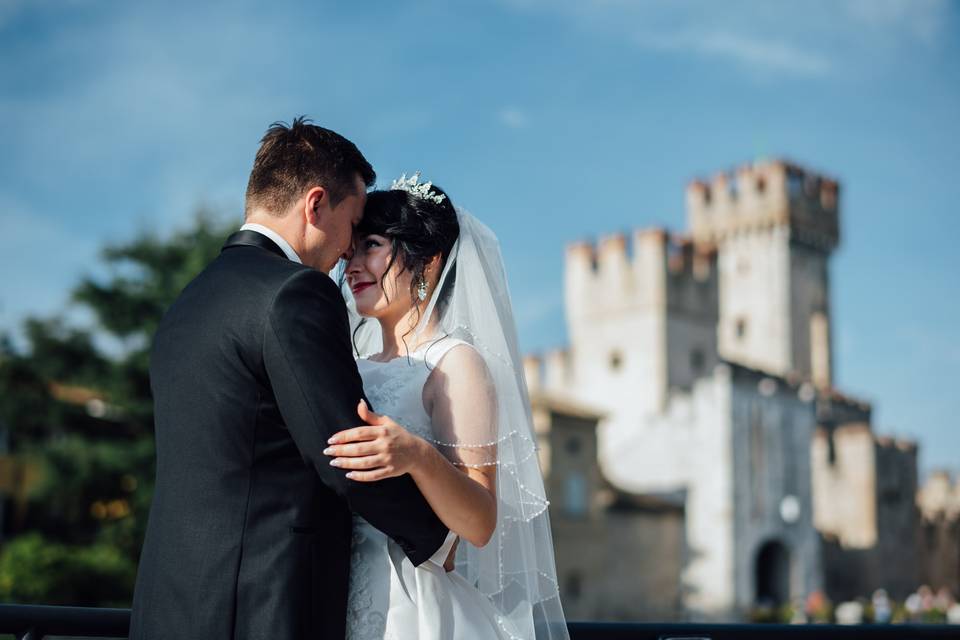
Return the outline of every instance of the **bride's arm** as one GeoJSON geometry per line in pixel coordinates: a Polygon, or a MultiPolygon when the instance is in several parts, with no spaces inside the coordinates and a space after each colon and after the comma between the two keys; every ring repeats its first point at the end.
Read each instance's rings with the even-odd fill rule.
{"type": "Polygon", "coordinates": [[[430,414],[435,437],[441,443],[439,447],[429,446],[421,464],[415,465],[411,474],[427,501],[447,527],[475,546],[482,547],[490,540],[497,523],[496,475],[497,405],[495,392],[483,359],[473,348],[464,345],[451,349],[440,361],[428,379],[424,389],[424,403],[430,414]]]}
{"type": "Polygon", "coordinates": [[[483,358],[469,346],[452,348],[432,372],[424,389],[424,404],[430,414],[437,439],[442,443],[461,446],[441,446],[449,459],[430,443],[410,433],[389,418],[372,414],[363,404],[360,417],[375,426],[348,430],[334,436],[328,455],[337,456],[335,466],[352,470],[347,477],[359,481],[372,481],[409,473],[435,513],[449,529],[475,546],[482,547],[491,539],[497,520],[496,477],[496,398],[483,358]]]}

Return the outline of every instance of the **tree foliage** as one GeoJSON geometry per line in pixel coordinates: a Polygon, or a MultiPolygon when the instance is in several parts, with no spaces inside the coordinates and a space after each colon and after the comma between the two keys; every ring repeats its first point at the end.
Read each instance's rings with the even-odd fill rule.
{"type": "Polygon", "coordinates": [[[18,349],[9,338],[0,338],[0,432],[5,437],[7,452],[0,456],[0,488],[5,498],[3,540],[0,544],[0,600],[22,602],[108,606],[129,604],[153,486],[154,466],[153,420],[148,371],[150,344],[163,313],[183,288],[217,255],[224,240],[236,226],[200,211],[190,227],[167,238],[145,233],[126,244],[106,247],[101,254],[110,274],[105,278],[83,277],[74,289],[70,299],[93,314],[95,328],[73,327],[61,317],[27,319],[23,326],[24,346],[18,349]]]}

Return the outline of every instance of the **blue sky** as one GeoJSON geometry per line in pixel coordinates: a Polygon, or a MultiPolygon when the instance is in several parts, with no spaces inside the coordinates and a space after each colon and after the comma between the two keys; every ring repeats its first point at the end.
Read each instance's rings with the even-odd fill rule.
{"type": "Polygon", "coordinates": [[[303,113],[356,141],[385,181],[418,168],[494,228],[502,241],[525,350],[538,350],[565,344],[561,282],[564,244],[577,239],[654,224],[684,229],[684,187],[689,180],[760,157],[785,156],[842,180],[842,243],[832,262],[835,357],[839,387],[874,402],[877,431],[920,439],[922,468],[959,467],[960,302],[958,298],[960,165],[960,4],[937,0],[718,2],[595,0],[523,0],[332,3],[129,3],[92,0],[0,0],[0,269],[0,329],[14,329],[25,314],[65,310],[67,292],[81,274],[97,271],[97,249],[145,230],[177,229],[201,203],[239,219],[245,183],[259,137],[270,122],[303,113]]]}

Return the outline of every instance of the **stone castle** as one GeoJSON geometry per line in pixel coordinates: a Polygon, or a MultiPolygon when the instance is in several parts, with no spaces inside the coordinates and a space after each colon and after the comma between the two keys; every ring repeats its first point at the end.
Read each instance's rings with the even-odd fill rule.
{"type": "Polygon", "coordinates": [[[879,437],[873,432],[870,404],[846,396],[834,387],[829,260],[839,241],[839,182],[784,161],[763,161],[686,187],[688,233],[680,236],[656,228],[569,245],[565,258],[565,306],[570,348],[527,358],[525,363],[552,501],[559,573],[569,616],[609,618],[643,617],[647,607],[688,619],[736,619],[759,603],[779,604],[821,590],[836,598],[855,597],[880,586],[901,597],[918,584],[920,518],[917,503],[917,452],[915,443],[879,437]],[[662,565],[676,565],[673,589],[662,565]],[[675,530],[675,542],[662,539],[675,530]]]}

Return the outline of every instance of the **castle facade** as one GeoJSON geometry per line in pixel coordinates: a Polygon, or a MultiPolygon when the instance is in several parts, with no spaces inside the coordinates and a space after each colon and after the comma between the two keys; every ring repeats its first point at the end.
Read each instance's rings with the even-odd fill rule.
{"type": "MultiPolygon", "coordinates": [[[[897,564],[881,559],[899,546],[914,548],[918,529],[916,445],[874,435],[870,405],[839,392],[834,385],[829,262],[840,240],[838,181],[784,161],[764,161],[687,185],[688,233],[676,235],[659,228],[571,244],[567,249],[564,286],[569,348],[526,360],[531,393],[591,408],[597,416],[596,446],[600,473],[616,495],[683,495],[683,535],[678,590],[681,609],[692,619],[739,619],[754,606],[801,599],[813,591],[868,593],[879,586],[895,593],[917,586],[917,565],[909,557],[897,564]]],[[[634,572],[656,565],[657,558],[640,559],[627,547],[609,551],[642,564],[634,572]]],[[[572,484],[553,480],[561,502],[572,484]]]]}

